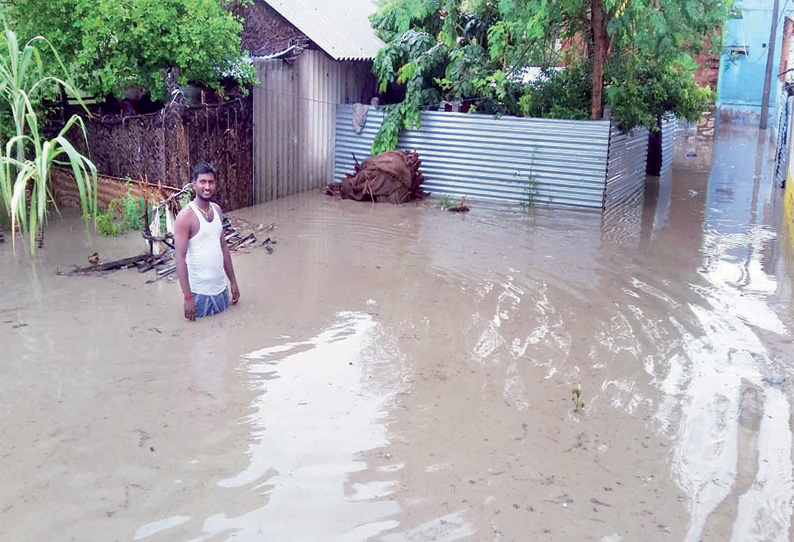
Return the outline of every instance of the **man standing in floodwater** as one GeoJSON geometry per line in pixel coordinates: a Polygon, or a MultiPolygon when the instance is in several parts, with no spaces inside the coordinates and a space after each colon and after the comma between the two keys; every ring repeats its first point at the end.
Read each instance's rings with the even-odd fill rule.
{"type": "Polygon", "coordinates": [[[174,228],[175,256],[176,273],[184,296],[184,316],[190,320],[220,313],[230,306],[229,289],[226,284],[226,276],[229,280],[231,291],[231,304],[237,304],[240,295],[229,250],[223,237],[222,214],[219,205],[210,202],[217,189],[216,170],[212,165],[203,161],[195,166],[191,179],[196,197],[177,215],[174,228]]]}

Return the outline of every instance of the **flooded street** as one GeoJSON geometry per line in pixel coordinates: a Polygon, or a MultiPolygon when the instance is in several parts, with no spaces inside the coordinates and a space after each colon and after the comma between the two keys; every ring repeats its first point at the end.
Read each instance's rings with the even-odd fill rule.
{"type": "Polygon", "coordinates": [[[794,383],[794,256],[789,232],[779,232],[782,192],[772,184],[767,140],[743,126],[722,130],[711,148],[680,141],[673,176],[651,181],[645,193],[606,214],[539,207],[528,209],[475,202],[469,214],[446,213],[432,200],[400,207],[334,200],[314,191],[233,213],[255,225],[276,222],[274,254],[259,249],[233,255],[242,296],[239,304],[220,316],[193,323],[183,320],[179,285],[128,270],[100,277],[56,277],[97,250],[106,261],[142,250],[141,238],[99,239],[85,234],[78,219],[53,220],[35,264],[13,262],[10,238],[0,251],[0,539],[4,541],[423,541],[793,541],[794,461],[791,426],[794,383]]]}

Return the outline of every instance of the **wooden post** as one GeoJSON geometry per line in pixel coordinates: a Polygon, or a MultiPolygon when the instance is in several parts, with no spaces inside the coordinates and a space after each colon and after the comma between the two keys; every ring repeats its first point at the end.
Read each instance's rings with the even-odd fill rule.
{"type": "Polygon", "coordinates": [[[185,184],[190,178],[189,163],[189,151],[187,127],[187,107],[176,103],[167,108],[165,115],[164,132],[165,171],[164,180],[166,185],[179,188],[185,184]]]}
{"type": "MultiPolygon", "coordinates": [[[[147,234],[151,234],[150,223],[150,219],[148,209],[148,201],[144,196],[144,226],[145,230],[144,230],[147,234]]],[[[153,255],[153,241],[150,237],[148,241],[149,247],[149,255],[153,255]]]]}

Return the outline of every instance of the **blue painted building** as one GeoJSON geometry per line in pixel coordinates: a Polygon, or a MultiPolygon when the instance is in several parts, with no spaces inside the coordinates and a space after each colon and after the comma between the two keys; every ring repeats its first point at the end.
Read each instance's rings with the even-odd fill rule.
{"type": "MultiPolygon", "coordinates": [[[[721,108],[721,118],[743,116],[758,118],[760,114],[767,59],[773,7],[773,0],[739,0],[738,5],[742,13],[741,18],[728,21],[723,40],[719,74],[717,106],[721,108]]],[[[770,95],[770,125],[775,123],[779,91],[777,76],[780,64],[784,17],[792,12],[791,4],[784,0],[780,0],[774,55],[773,77],[770,95]]]]}

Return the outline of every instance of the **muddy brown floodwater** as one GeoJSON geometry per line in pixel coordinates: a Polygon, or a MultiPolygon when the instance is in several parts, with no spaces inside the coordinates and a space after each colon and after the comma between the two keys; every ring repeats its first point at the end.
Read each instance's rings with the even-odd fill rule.
{"type": "Polygon", "coordinates": [[[75,217],[53,221],[34,265],[21,254],[15,263],[8,242],[0,254],[0,536],[3,541],[458,541],[786,541],[792,539],[792,363],[794,359],[790,233],[779,231],[781,194],[769,179],[769,149],[764,138],[740,129],[720,131],[713,148],[697,148],[698,157],[684,156],[693,146],[682,140],[673,177],[650,182],[646,194],[607,214],[474,203],[468,215],[442,212],[433,201],[399,207],[336,201],[314,191],[234,213],[255,224],[276,222],[274,254],[258,249],[233,256],[242,293],[240,304],[221,316],[193,323],[183,320],[178,286],[128,270],[101,277],[60,277],[54,271],[81,264],[96,249],[105,260],[129,255],[143,246],[135,235],[109,240],[85,235],[75,217]],[[580,388],[584,408],[575,411],[572,389],[580,388]]]}

